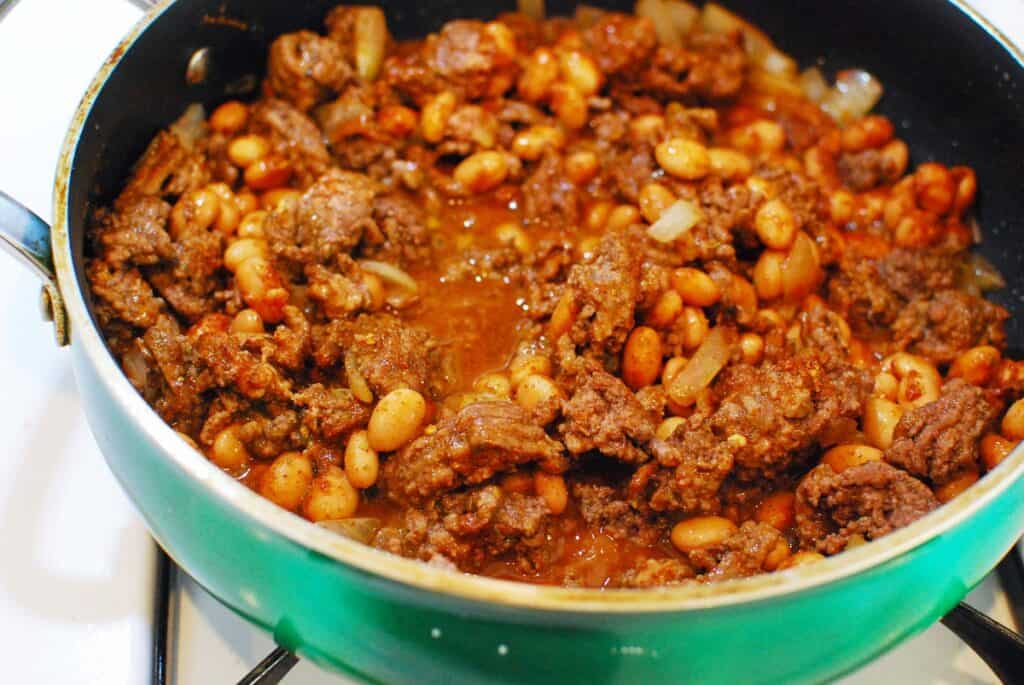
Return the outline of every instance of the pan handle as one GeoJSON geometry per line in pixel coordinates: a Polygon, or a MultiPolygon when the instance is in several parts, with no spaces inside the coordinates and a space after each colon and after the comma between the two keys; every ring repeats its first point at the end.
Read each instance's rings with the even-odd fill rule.
{"type": "Polygon", "coordinates": [[[34,213],[0,190],[0,246],[33,272],[42,282],[41,308],[44,320],[53,321],[57,343],[60,347],[69,343],[66,313],[54,271],[50,238],[50,227],[34,213]]]}

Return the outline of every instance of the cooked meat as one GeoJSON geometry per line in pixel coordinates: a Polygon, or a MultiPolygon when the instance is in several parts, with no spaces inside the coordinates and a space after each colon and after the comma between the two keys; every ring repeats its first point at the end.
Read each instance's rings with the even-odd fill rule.
{"type": "Polygon", "coordinates": [[[819,465],[807,475],[797,489],[798,506],[797,511],[797,530],[803,545],[829,555],[843,550],[855,535],[867,540],[874,540],[916,520],[939,505],[932,492],[922,482],[902,471],[883,462],[868,462],[837,473],[827,465],[819,465]]]}
{"type": "Polygon", "coordinates": [[[390,495],[401,501],[422,501],[438,493],[448,491],[465,484],[481,483],[495,474],[535,461],[547,469],[561,470],[564,466],[563,447],[547,436],[542,428],[531,422],[529,415],[516,404],[502,401],[484,401],[468,405],[454,416],[439,423],[436,430],[419,438],[386,461],[383,468],[382,477],[390,495]]]}
{"type": "Polygon", "coordinates": [[[894,429],[893,443],[886,453],[886,461],[936,485],[941,485],[967,470],[978,470],[979,443],[982,436],[993,428],[999,417],[1001,406],[992,400],[983,390],[960,379],[953,379],[944,386],[939,399],[905,413],[894,429]]]}

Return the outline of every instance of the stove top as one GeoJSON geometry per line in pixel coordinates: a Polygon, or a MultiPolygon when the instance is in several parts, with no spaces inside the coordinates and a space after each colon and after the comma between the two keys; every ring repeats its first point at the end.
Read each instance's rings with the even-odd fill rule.
{"type": "MultiPolygon", "coordinates": [[[[165,681],[176,685],[236,682],[275,648],[267,636],[244,623],[183,574],[174,574],[166,606],[154,600],[158,566],[155,546],[106,467],[85,423],[66,351],[54,347],[50,327],[39,322],[36,280],[11,261],[0,260],[0,380],[19,389],[17,400],[0,393],[0,429],[7,438],[4,458],[0,460],[0,535],[5,551],[0,557],[0,638],[5,656],[5,682],[79,685],[154,682],[151,652],[155,637],[167,635],[165,681]]],[[[112,47],[139,17],[140,9],[130,0],[0,0],[0,93],[0,188],[49,220],[53,174],[66,127],[85,87],[112,47]]],[[[942,685],[978,685],[998,682],[981,660],[945,628],[937,625],[842,681],[843,685],[891,682],[942,685]]],[[[973,4],[1009,35],[1024,43],[1024,6],[1020,0],[975,0],[973,4]]],[[[969,596],[968,603],[1007,625],[1013,625],[1007,599],[993,575],[969,596]]],[[[285,680],[286,685],[354,685],[354,681],[320,671],[301,661],[285,680]]]]}

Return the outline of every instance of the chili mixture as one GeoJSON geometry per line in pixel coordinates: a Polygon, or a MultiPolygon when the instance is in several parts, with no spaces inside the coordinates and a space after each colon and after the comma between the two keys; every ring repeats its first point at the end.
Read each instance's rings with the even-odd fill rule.
{"type": "Polygon", "coordinates": [[[907,147],[887,118],[870,114],[882,86],[863,70],[840,71],[833,86],[817,68],[802,71],[758,29],[714,3],[700,9],[678,0],[641,0],[634,15],[581,7],[572,18],[505,13],[492,21],[455,20],[421,40],[395,41],[379,8],[341,5],[327,15],[323,32],[298,31],[273,40],[259,99],[223,102],[208,114],[197,104],[152,141],[111,206],[96,212],[89,234],[87,271],[97,320],[130,381],[164,419],[217,466],[284,508],[383,550],[451,569],[528,582],[593,587],[642,587],[734,578],[806,564],[886,535],[937,508],[994,468],[1024,435],[1024,369],[1004,355],[1006,310],[982,298],[1000,276],[969,250],[978,233],[969,215],[978,184],[972,169],[929,161],[910,168],[907,147]]]}

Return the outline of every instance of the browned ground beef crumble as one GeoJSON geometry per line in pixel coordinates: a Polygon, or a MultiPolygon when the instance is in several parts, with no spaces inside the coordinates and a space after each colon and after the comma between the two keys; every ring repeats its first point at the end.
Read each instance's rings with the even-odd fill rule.
{"type": "Polygon", "coordinates": [[[98,321],[131,382],[161,416],[217,465],[275,502],[312,520],[364,519],[364,540],[378,548],[448,568],[531,582],[596,587],[640,587],[721,580],[788,568],[879,538],[940,506],[997,464],[1005,446],[1024,436],[1024,404],[1002,417],[1024,388],[1024,370],[1003,355],[1006,313],[963,279],[973,234],[967,216],[978,184],[971,169],[928,163],[908,172],[906,147],[883,116],[831,116],[800,92],[795,71],[769,74],[743,39],[744,24],[699,21],[688,33],[661,42],[650,18],[593,10],[545,21],[509,13],[489,22],[458,19],[419,41],[393,41],[377,8],[340,6],[328,13],[323,34],[310,29],[280,36],[271,44],[261,98],[223,103],[208,115],[194,107],[152,141],[114,202],[95,213],[89,236],[87,273],[98,321]]]}

